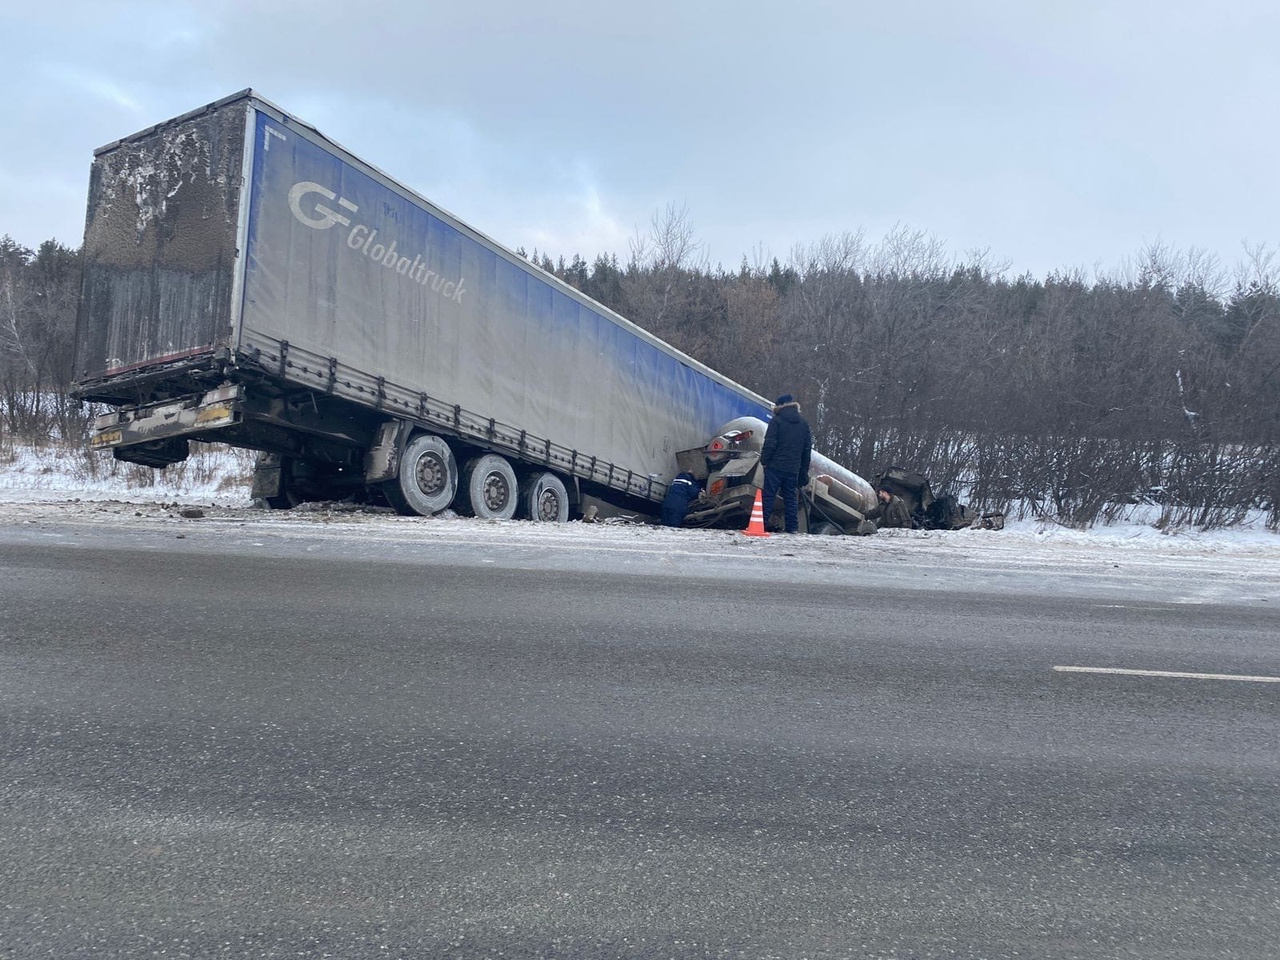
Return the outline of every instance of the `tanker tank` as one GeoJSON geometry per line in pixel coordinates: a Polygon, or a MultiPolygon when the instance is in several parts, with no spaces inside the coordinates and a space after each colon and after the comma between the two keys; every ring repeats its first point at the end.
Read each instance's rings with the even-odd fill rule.
{"type": "MultiPolygon", "coordinates": [[[[877,505],[876,491],[868,481],[815,450],[811,455],[810,476],[812,480],[826,483],[828,495],[864,515],[872,511],[877,505]]],[[[717,434],[721,437],[734,433],[751,435],[739,439],[735,445],[739,451],[760,453],[767,428],[766,422],[755,417],[740,417],[724,425],[717,434]]]]}

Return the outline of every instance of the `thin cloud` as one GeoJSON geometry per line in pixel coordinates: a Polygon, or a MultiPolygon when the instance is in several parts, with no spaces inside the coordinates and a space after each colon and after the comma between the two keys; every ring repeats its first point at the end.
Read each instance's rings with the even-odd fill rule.
{"type": "Polygon", "coordinates": [[[143,100],[126,90],[124,86],[110,77],[89,73],[79,68],[63,64],[46,64],[43,71],[46,78],[67,88],[70,93],[87,95],[101,102],[140,117],[144,115],[145,110],[143,100]]]}

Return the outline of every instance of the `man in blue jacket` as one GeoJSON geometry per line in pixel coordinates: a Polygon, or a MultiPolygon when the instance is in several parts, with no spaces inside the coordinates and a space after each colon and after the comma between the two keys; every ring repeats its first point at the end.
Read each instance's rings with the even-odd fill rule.
{"type": "Polygon", "coordinates": [[[679,527],[683,524],[692,503],[700,494],[701,487],[693,473],[681,472],[670,483],[661,508],[661,521],[664,526],[679,527]]]}
{"type": "Polygon", "coordinates": [[[809,472],[812,447],[812,434],[808,424],[801,415],[799,403],[788,393],[778,397],[773,408],[773,416],[767,428],[761,455],[761,463],[764,467],[763,506],[766,519],[772,513],[776,495],[781,494],[784,501],[785,532],[798,533],[798,490],[809,483],[809,472]]]}

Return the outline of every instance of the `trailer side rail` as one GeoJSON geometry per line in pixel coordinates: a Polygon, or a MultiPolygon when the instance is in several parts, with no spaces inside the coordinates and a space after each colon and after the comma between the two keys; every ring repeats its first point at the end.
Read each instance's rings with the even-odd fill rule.
{"type": "Polygon", "coordinates": [[[435,432],[454,435],[493,450],[508,453],[526,462],[544,464],[553,471],[653,502],[661,502],[668,486],[660,479],[558,443],[458,405],[450,405],[427,394],[361,371],[341,361],[247,329],[237,358],[240,365],[256,368],[314,391],[345,399],[435,432]]]}

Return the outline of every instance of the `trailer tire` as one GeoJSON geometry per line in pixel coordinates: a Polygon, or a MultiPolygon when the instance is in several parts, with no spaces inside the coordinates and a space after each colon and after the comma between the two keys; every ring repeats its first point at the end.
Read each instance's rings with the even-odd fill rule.
{"type": "Polygon", "coordinates": [[[426,434],[418,434],[411,438],[402,454],[397,477],[384,483],[383,490],[388,499],[398,512],[408,515],[431,516],[447,508],[452,502],[457,492],[459,479],[457,463],[453,451],[442,437],[426,434]]]}
{"type": "Polygon", "coordinates": [[[549,472],[536,472],[527,476],[520,489],[520,514],[522,518],[537,522],[567,522],[570,511],[570,503],[568,491],[564,483],[556,474],[549,472]]]}
{"type": "Polygon", "coordinates": [[[493,520],[508,520],[514,517],[518,504],[518,485],[515,471],[505,458],[496,454],[485,454],[469,462],[464,470],[461,503],[462,509],[480,519],[493,520]]]}

